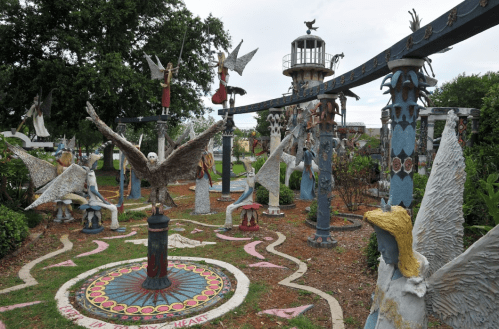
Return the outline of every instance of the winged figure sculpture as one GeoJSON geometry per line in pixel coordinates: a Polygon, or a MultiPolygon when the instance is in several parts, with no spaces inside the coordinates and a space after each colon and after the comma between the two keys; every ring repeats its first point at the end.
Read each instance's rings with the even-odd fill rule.
{"type": "Polygon", "coordinates": [[[113,141],[124,154],[135,171],[138,178],[147,180],[151,185],[151,192],[149,200],[152,204],[152,212],[156,214],[156,203],[160,203],[158,211],[163,213],[163,204],[174,206],[176,205],[168,192],[167,187],[168,183],[181,179],[194,179],[197,168],[197,164],[201,155],[209,141],[213,136],[224,128],[224,120],[220,120],[195,138],[180,146],[171,152],[169,156],[162,162],[158,162],[158,158],[156,154],[151,152],[147,157],[132,144],[109,128],[98,116],[91,104],[87,102],[86,110],[101,133],[107,138],[113,141]]]}
{"type": "Polygon", "coordinates": [[[463,252],[463,213],[462,208],[464,185],[466,178],[464,158],[455,133],[457,117],[453,111],[449,111],[441,145],[435,159],[424,197],[413,228],[411,220],[405,209],[398,206],[383,210],[367,211],[364,218],[373,225],[378,237],[378,245],[381,253],[377,285],[371,312],[364,328],[426,328],[428,324],[428,314],[433,315],[454,328],[499,328],[499,226],[497,226],[463,252]]]}

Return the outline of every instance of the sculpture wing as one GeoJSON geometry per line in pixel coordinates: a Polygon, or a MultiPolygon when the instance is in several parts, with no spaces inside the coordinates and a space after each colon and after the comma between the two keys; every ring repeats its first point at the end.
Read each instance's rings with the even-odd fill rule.
{"type": "Polygon", "coordinates": [[[26,152],[25,150],[17,146],[12,145],[6,142],[7,147],[16,155],[21,159],[27,168],[30,174],[30,178],[36,189],[57,177],[57,168],[53,165],[46,161],[35,157],[26,152]]]}
{"type": "Polygon", "coordinates": [[[242,77],[242,73],[245,67],[251,60],[256,52],[257,52],[258,48],[241,57],[237,58],[235,65],[233,69],[235,71],[241,75],[242,77]]]}
{"type": "MultiPolygon", "coordinates": [[[[144,56],[146,59],[150,69],[151,73],[151,79],[164,79],[164,75],[163,72],[161,72],[160,68],[152,61],[151,57],[144,52],[144,56]]],[[[159,59],[158,62],[159,64],[159,59]]]]}
{"type": "Polygon", "coordinates": [[[427,183],[425,194],[413,228],[413,249],[424,255],[430,262],[429,277],[442,266],[461,254],[463,249],[463,225],[464,221],[462,208],[464,187],[464,183],[466,178],[464,158],[454,130],[457,117],[454,113],[449,112],[445,128],[442,137],[441,145],[435,158],[431,173],[427,183]]]}
{"type": "Polygon", "coordinates": [[[181,179],[194,179],[198,163],[204,150],[208,144],[210,139],[217,133],[223,129],[224,125],[224,120],[220,120],[200,134],[194,139],[190,140],[182,145],[171,153],[170,156],[157,167],[160,175],[166,176],[169,182],[175,181],[181,179]]]}
{"type": "Polygon", "coordinates": [[[51,113],[52,97],[52,92],[57,88],[53,88],[43,102],[41,106],[41,110],[44,116],[48,118],[48,116],[49,118],[51,113]]]}
{"type": "Polygon", "coordinates": [[[496,226],[461,255],[435,272],[427,281],[427,310],[435,314],[447,324],[455,328],[499,328],[499,226],[496,226]]]}
{"type": "Polygon", "coordinates": [[[228,55],[224,62],[224,67],[225,67],[231,70],[234,70],[236,65],[237,60],[237,56],[240,48],[242,44],[243,40],[241,40],[241,41],[237,47],[228,55]]]}
{"type": "Polygon", "coordinates": [[[35,202],[28,206],[25,210],[28,210],[36,207],[42,204],[60,199],[69,193],[81,192],[83,190],[86,179],[87,171],[77,164],[73,164],[65,170],[61,175],[57,176],[50,185],[35,202]]]}
{"type": "Polygon", "coordinates": [[[270,155],[266,162],[263,165],[258,172],[255,177],[255,181],[258,182],[268,190],[271,194],[278,195],[280,187],[280,183],[276,184],[272,184],[275,182],[275,177],[279,177],[281,157],[285,147],[289,142],[293,135],[293,132],[298,128],[295,128],[292,133],[287,135],[270,155]]]}
{"type": "Polygon", "coordinates": [[[100,132],[107,138],[113,141],[123,153],[133,168],[139,178],[147,179],[147,180],[151,179],[150,171],[148,166],[147,159],[141,151],[137,149],[134,145],[119,135],[110,128],[99,118],[94,109],[92,105],[87,101],[87,105],[86,109],[88,114],[91,116],[92,120],[95,124],[100,132]]]}

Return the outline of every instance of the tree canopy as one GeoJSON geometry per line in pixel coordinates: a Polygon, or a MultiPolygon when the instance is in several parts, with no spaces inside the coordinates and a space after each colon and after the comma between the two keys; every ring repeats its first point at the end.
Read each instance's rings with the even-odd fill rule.
{"type": "Polygon", "coordinates": [[[161,88],[159,80],[151,80],[149,68],[143,54],[157,55],[164,66],[170,61],[175,67],[178,62],[184,34],[186,34],[178,76],[174,77],[171,88],[170,125],[176,125],[185,118],[202,115],[207,109],[201,98],[204,89],[211,83],[214,73],[208,67],[211,50],[230,48],[230,38],[221,21],[211,15],[204,20],[193,15],[180,0],[150,0],[146,1],[124,0],[77,0],[73,1],[57,0],[5,0],[0,2],[0,94],[7,93],[0,101],[0,121],[3,128],[17,127],[41,87],[45,96],[51,88],[57,88],[53,94],[52,115],[44,121],[51,135],[71,135],[80,129],[80,121],[87,116],[84,107],[87,100],[93,104],[102,120],[113,128],[115,117],[126,117],[156,115],[161,113],[161,88]]]}

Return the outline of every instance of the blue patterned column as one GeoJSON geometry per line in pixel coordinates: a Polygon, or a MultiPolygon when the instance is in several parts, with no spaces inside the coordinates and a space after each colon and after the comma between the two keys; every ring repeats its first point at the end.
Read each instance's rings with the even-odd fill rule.
{"type": "Polygon", "coordinates": [[[392,133],[391,160],[390,169],[391,167],[390,197],[393,205],[398,205],[406,208],[410,208],[412,203],[413,183],[413,158],[415,149],[416,137],[416,121],[418,117],[419,110],[423,108],[416,103],[421,89],[428,93],[425,89],[428,85],[424,76],[419,70],[425,61],[421,59],[400,59],[389,62],[388,65],[392,73],[388,75],[383,79],[381,88],[386,86],[390,89],[384,93],[391,93],[392,104],[384,108],[390,110],[392,133]],[[390,78],[390,82],[384,82],[390,78]]]}
{"type": "Polygon", "coordinates": [[[318,195],[317,222],[316,233],[308,238],[308,245],[318,248],[332,248],[337,245],[337,241],[330,236],[330,210],[332,185],[331,176],[332,171],[333,137],[333,124],[335,107],[337,95],[331,94],[326,94],[317,96],[321,103],[319,117],[322,117],[322,113],[326,113],[325,119],[321,119],[320,128],[320,147],[318,156],[319,164],[318,195]]]}

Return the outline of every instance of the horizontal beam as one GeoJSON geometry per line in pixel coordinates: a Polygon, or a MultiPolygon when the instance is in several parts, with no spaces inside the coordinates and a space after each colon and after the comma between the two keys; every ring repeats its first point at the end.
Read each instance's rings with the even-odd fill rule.
{"type": "Polygon", "coordinates": [[[155,116],[142,117],[128,118],[115,118],[114,122],[117,123],[135,123],[142,122],[161,121],[167,121],[169,117],[169,115],[159,115],[155,116]]]}
{"type": "Polygon", "coordinates": [[[218,115],[224,115],[226,111],[230,114],[240,114],[260,111],[275,107],[282,107],[296,104],[316,99],[318,94],[331,93],[338,93],[373,81],[389,73],[387,62],[402,58],[423,58],[469,38],[499,24],[499,0],[465,0],[430,23],[404,38],[390,47],[356,68],[340,76],[323,83],[315,87],[301,90],[296,94],[277,98],[249,105],[219,110],[218,115]]]}

